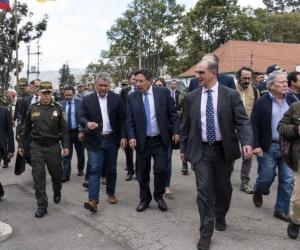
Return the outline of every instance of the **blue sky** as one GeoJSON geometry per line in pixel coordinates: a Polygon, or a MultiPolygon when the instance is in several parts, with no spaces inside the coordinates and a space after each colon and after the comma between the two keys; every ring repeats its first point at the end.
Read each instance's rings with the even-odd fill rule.
{"type": "MultiPolygon", "coordinates": [[[[45,13],[49,15],[49,21],[47,30],[39,41],[40,51],[43,53],[40,58],[40,70],[59,70],[63,63],[68,61],[71,68],[85,68],[89,63],[98,59],[101,50],[107,50],[109,45],[107,41],[106,32],[113,24],[115,20],[125,12],[128,4],[132,2],[131,0],[110,0],[106,1],[100,0],[86,0],[82,1],[76,0],[57,0],[53,2],[39,3],[35,0],[18,0],[28,4],[29,8],[34,14],[33,21],[39,21],[45,13]]],[[[264,6],[261,0],[240,0],[239,3],[243,6],[250,5],[255,8],[264,6]]],[[[27,68],[27,45],[21,44],[19,52],[19,58],[25,62],[27,68]]],[[[185,4],[187,10],[191,8],[196,4],[197,0],[177,0],[177,4],[185,4]]],[[[35,41],[30,44],[31,52],[37,52],[37,46],[35,41]]],[[[37,57],[31,55],[31,66],[36,65],[37,57]]]]}

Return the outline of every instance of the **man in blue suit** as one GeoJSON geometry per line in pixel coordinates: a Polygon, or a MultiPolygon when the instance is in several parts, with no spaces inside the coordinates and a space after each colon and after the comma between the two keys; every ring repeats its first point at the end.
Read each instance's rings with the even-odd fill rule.
{"type": "Polygon", "coordinates": [[[68,127],[70,140],[69,149],[69,155],[63,158],[63,170],[64,168],[62,182],[69,181],[71,173],[71,163],[73,151],[73,143],[75,148],[77,156],[77,163],[78,161],[77,167],[78,171],[77,176],[83,176],[84,162],[85,162],[84,151],[82,142],[83,138],[83,130],[78,121],[78,114],[80,106],[82,101],[79,99],[75,98],[75,92],[74,87],[68,85],[64,89],[64,93],[65,99],[59,103],[62,105],[66,115],[66,119],[68,127]]]}
{"type": "Polygon", "coordinates": [[[140,190],[140,203],[137,209],[138,213],[144,211],[149,205],[152,199],[149,184],[150,181],[151,157],[153,157],[154,163],[153,169],[154,175],[154,199],[158,204],[159,209],[163,211],[167,211],[167,206],[163,199],[163,196],[168,175],[168,149],[171,142],[171,138],[177,143],[179,139],[179,121],[173,100],[168,89],[152,86],[152,73],[147,69],[141,69],[135,72],[135,76],[136,86],[138,90],[130,94],[127,98],[127,119],[126,124],[129,143],[132,150],[136,149],[137,161],[137,178],[139,182],[140,190]]]}
{"type": "MultiPolygon", "coordinates": [[[[232,89],[236,89],[236,86],[233,78],[234,77],[223,74],[218,73],[217,75],[217,79],[218,83],[222,85],[232,89]]],[[[199,81],[196,79],[198,78],[192,78],[190,81],[188,92],[190,92],[194,90],[199,88],[199,81]]],[[[212,60],[219,64],[219,58],[214,54],[210,53],[203,56],[202,60],[212,60]]]]}

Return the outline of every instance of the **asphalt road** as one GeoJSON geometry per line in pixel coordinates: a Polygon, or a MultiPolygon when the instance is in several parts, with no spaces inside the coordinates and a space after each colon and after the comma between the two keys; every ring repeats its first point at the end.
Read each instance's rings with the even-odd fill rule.
{"type": "MultiPolygon", "coordinates": [[[[14,158],[7,169],[0,168],[0,180],[4,187],[5,195],[0,203],[0,221],[10,224],[14,230],[13,234],[7,241],[0,243],[0,249],[125,249],[147,249],[151,250],[166,249],[175,249],[184,250],[195,249],[199,238],[199,216],[196,201],[196,190],[194,174],[189,165],[189,175],[181,175],[181,163],[177,149],[173,154],[173,169],[171,185],[174,195],[165,197],[168,208],[168,212],[163,212],[158,209],[156,202],[152,201],[148,210],[141,213],[136,212],[136,208],[139,203],[139,186],[135,179],[126,183],[125,154],[120,150],[118,161],[118,177],[116,189],[118,204],[109,204],[105,192],[105,186],[101,185],[100,196],[100,203],[96,214],[84,209],[83,204],[88,198],[88,192],[82,185],[85,176],[78,177],[76,167],[76,157],[73,157],[73,165],[72,174],[69,182],[63,184],[62,199],[59,204],[54,204],[52,197],[51,182],[48,174],[47,181],[47,192],[49,200],[48,214],[43,218],[37,220],[34,216],[37,207],[32,186],[31,166],[26,165],[26,171],[20,176],[14,176],[14,158]]],[[[286,232],[287,223],[273,217],[277,186],[277,177],[272,187],[270,196],[264,197],[264,202],[262,208],[256,208],[252,201],[252,195],[247,195],[239,190],[241,160],[237,160],[232,177],[233,193],[230,211],[227,216],[227,230],[223,232],[215,231],[212,240],[211,249],[230,249],[234,250],[247,249],[279,249],[300,249],[300,238],[293,240],[289,239],[286,232]]],[[[256,159],[254,157],[251,173],[251,187],[256,179],[257,166],[256,159]]],[[[151,187],[153,187],[153,175],[151,175],[151,187]]]]}

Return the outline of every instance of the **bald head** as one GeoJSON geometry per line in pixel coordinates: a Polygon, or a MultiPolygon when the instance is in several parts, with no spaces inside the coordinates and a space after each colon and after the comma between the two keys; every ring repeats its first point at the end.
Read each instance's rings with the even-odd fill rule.
{"type": "Polygon", "coordinates": [[[200,61],[196,68],[196,77],[198,80],[200,86],[204,87],[209,89],[215,85],[217,81],[218,65],[215,61],[207,59],[205,60],[200,61]]]}

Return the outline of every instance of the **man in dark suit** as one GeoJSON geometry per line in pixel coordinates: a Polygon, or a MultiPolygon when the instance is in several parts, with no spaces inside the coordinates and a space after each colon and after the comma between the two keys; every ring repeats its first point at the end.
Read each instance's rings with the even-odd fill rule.
{"type": "MultiPolygon", "coordinates": [[[[133,155],[133,151],[130,147],[126,147],[125,149],[126,161],[126,166],[127,170],[126,181],[130,181],[135,173],[134,168],[133,155]]],[[[127,98],[129,94],[137,90],[135,80],[135,73],[133,72],[131,72],[129,81],[131,85],[131,86],[124,88],[121,90],[121,94],[120,94],[124,104],[126,111],[127,109],[127,98]]]]}
{"type": "Polygon", "coordinates": [[[226,224],[225,217],[229,209],[231,200],[232,190],[230,179],[232,162],[241,156],[239,141],[241,142],[244,157],[248,158],[252,156],[252,147],[253,142],[250,122],[247,116],[242,102],[237,91],[232,90],[219,84],[217,80],[218,64],[211,60],[203,60],[196,66],[196,76],[199,82],[200,88],[187,94],[185,97],[183,109],[180,139],[180,149],[182,162],[188,161],[194,165],[197,185],[197,201],[201,224],[200,229],[200,239],[197,246],[198,249],[209,249],[211,239],[214,229],[214,221],[216,217],[215,226],[217,230],[222,231],[226,230],[226,224]],[[214,206],[214,199],[213,188],[215,182],[216,188],[216,198],[214,206]],[[236,135],[235,129],[237,130],[239,137],[236,135]]]}
{"type": "MultiPolygon", "coordinates": [[[[270,74],[267,81],[267,85],[269,92],[260,97],[255,103],[251,114],[251,118],[254,140],[254,148],[253,153],[257,156],[258,168],[258,176],[254,188],[253,201],[256,207],[262,206],[263,200],[263,195],[269,195],[270,191],[270,187],[274,181],[275,177],[276,165],[278,166],[278,186],[276,203],[274,209],[274,217],[282,220],[288,222],[290,221],[289,210],[290,212],[290,201],[293,189],[293,179],[294,175],[292,170],[286,165],[281,156],[279,142],[279,135],[277,128],[279,122],[292,103],[296,101],[294,96],[286,94],[288,87],[287,75],[285,72],[275,71],[270,74]]],[[[298,116],[293,119],[298,120],[298,116]]]]}
{"type": "MultiPolygon", "coordinates": [[[[236,89],[236,86],[233,78],[234,77],[223,74],[218,73],[217,76],[217,81],[222,85],[232,89],[236,89]]],[[[190,81],[188,92],[190,92],[194,90],[200,88],[199,83],[197,78],[192,78],[190,81]]],[[[210,53],[203,56],[202,60],[212,60],[219,64],[219,58],[214,54],[210,53]]]]}
{"type": "Polygon", "coordinates": [[[78,121],[78,114],[80,106],[82,101],[79,99],[75,98],[75,91],[74,87],[68,85],[64,89],[64,95],[65,99],[59,103],[63,106],[63,110],[65,111],[69,134],[70,139],[69,150],[69,155],[63,158],[63,166],[64,170],[62,180],[63,183],[69,181],[71,172],[71,163],[73,152],[73,143],[75,148],[77,156],[77,167],[78,171],[77,175],[82,177],[83,173],[84,165],[85,161],[83,143],[82,145],[83,135],[83,130],[78,121]]]}
{"type": "MultiPolygon", "coordinates": [[[[0,130],[0,158],[1,160],[3,156],[8,160],[10,160],[14,155],[14,150],[15,152],[14,145],[14,136],[12,126],[12,122],[11,115],[8,109],[5,107],[0,106],[0,119],[1,123],[0,130]]],[[[0,181],[0,201],[3,196],[5,194],[0,181]]]]}
{"type": "Polygon", "coordinates": [[[179,110],[179,102],[178,98],[180,93],[180,91],[176,89],[177,87],[177,82],[176,80],[172,80],[170,84],[170,88],[171,96],[174,101],[176,109],[179,110]]]}
{"type": "MultiPolygon", "coordinates": [[[[30,95],[23,98],[21,102],[20,107],[17,112],[17,120],[20,121],[20,125],[21,129],[24,127],[26,116],[29,109],[30,105],[38,101],[40,101],[39,90],[41,83],[41,79],[37,79],[33,81],[33,95],[30,95]]],[[[31,165],[31,161],[30,146],[32,139],[31,135],[29,135],[26,139],[24,146],[25,152],[24,157],[27,162],[27,163],[31,165]]],[[[35,188],[34,185],[33,188],[35,188]]]]}
{"type": "Polygon", "coordinates": [[[127,131],[129,143],[132,150],[136,149],[137,159],[137,178],[139,182],[140,190],[140,198],[141,202],[137,208],[138,213],[144,211],[149,205],[152,199],[149,185],[150,179],[151,157],[153,157],[154,163],[153,169],[154,175],[154,200],[158,202],[159,209],[163,211],[167,211],[167,206],[163,199],[163,196],[168,175],[168,149],[171,142],[171,137],[177,143],[179,139],[179,121],[173,100],[168,89],[159,87],[152,86],[152,73],[147,69],[139,69],[135,74],[136,86],[138,90],[128,96],[127,105],[127,131]]]}
{"type": "Polygon", "coordinates": [[[115,190],[117,175],[116,167],[119,147],[123,149],[125,148],[127,143],[126,136],[126,114],[123,102],[119,95],[110,91],[110,78],[109,74],[105,72],[100,72],[95,80],[95,87],[96,91],[83,97],[82,103],[80,107],[78,116],[80,125],[87,129],[84,135],[83,143],[87,150],[88,160],[91,167],[89,178],[89,201],[84,203],[84,207],[93,212],[97,212],[97,205],[99,202],[100,178],[104,162],[106,167],[106,192],[108,196],[108,203],[113,204],[118,203],[115,194],[115,190]]]}

